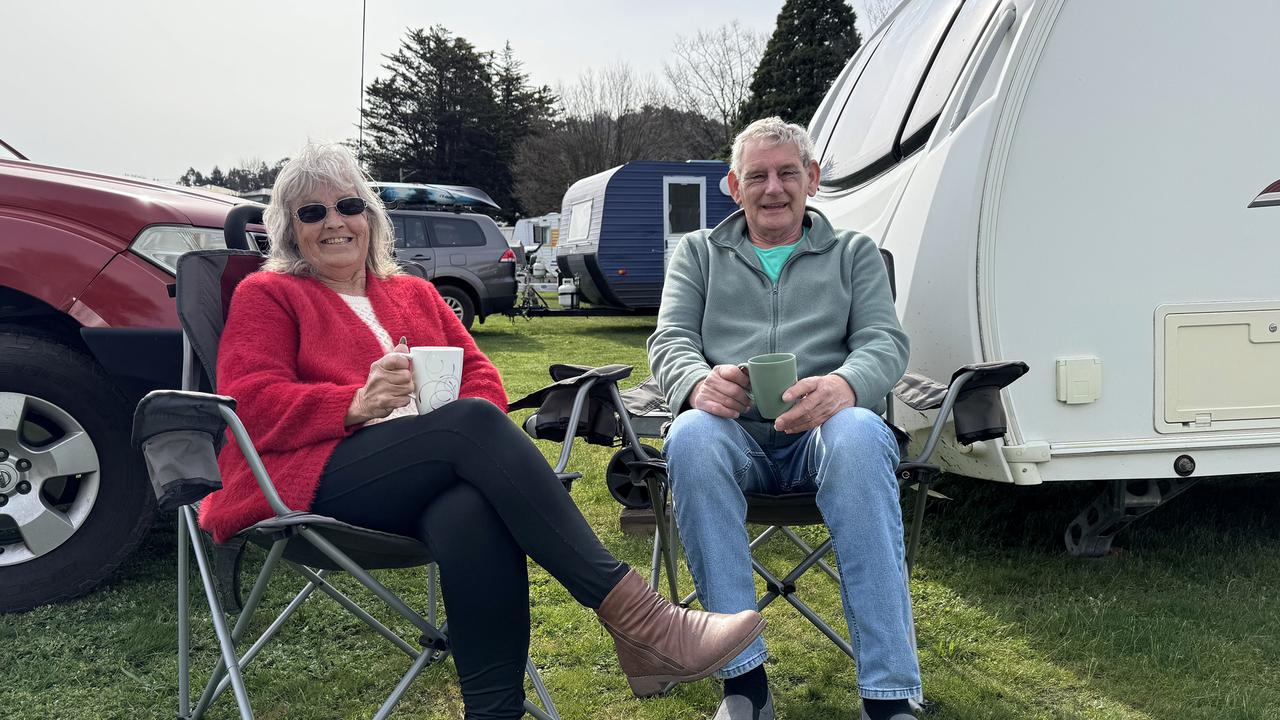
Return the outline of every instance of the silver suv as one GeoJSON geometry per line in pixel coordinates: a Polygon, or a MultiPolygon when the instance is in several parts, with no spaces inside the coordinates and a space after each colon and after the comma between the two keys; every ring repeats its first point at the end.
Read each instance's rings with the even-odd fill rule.
{"type": "Polygon", "coordinates": [[[468,331],[477,317],[483,323],[487,315],[505,312],[514,306],[516,294],[516,256],[494,221],[489,216],[473,213],[388,209],[395,231],[397,260],[410,271],[431,281],[468,331]]]}

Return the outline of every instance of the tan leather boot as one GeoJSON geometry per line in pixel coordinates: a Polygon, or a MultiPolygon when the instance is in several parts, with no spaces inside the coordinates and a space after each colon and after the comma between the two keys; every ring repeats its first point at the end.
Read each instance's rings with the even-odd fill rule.
{"type": "Polygon", "coordinates": [[[694,611],[674,605],[653,591],[638,573],[632,570],[610,592],[596,612],[601,622],[613,638],[620,665],[635,696],[644,697],[659,694],[670,682],[688,682],[708,676],[742,652],[765,628],[765,619],[754,609],[732,615],[694,611]]]}

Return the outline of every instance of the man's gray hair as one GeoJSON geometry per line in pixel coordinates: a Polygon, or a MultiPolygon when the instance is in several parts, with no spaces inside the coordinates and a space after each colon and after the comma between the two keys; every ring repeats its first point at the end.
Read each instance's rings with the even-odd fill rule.
{"type": "Polygon", "coordinates": [[[402,272],[394,257],[394,235],[383,203],[370,186],[370,178],[360,167],[350,149],[342,144],[308,142],[295,157],[288,161],[277,177],[264,218],[270,240],[270,248],[264,269],[295,275],[311,275],[314,271],[299,250],[293,224],[294,212],[302,199],[328,188],[351,192],[365,201],[366,207],[364,214],[369,227],[369,243],[366,265],[378,278],[385,278],[402,272]]]}
{"type": "Polygon", "coordinates": [[[745,144],[754,140],[769,147],[788,143],[796,148],[803,166],[807,167],[814,158],[814,148],[812,140],[806,128],[794,123],[788,123],[775,116],[754,121],[737,135],[732,146],[731,169],[736,176],[742,173],[742,156],[745,144]]]}

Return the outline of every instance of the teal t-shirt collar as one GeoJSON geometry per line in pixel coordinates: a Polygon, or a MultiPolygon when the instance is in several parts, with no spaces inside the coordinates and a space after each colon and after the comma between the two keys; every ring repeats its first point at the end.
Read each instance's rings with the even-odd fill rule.
{"type": "Polygon", "coordinates": [[[788,245],[765,249],[752,245],[763,270],[773,283],[776,284],[780,276],[781,269],[799,244],[807,238],[810,229],[806,226],[802,229],[802,237],[796,242],[788,245]]]}

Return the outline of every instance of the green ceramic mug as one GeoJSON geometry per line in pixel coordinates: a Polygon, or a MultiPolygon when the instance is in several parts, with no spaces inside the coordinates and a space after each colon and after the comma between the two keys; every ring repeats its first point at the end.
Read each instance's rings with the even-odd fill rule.
{"type": "Polygon", "coordinates": [[[796,356],[792,353],[771,353],[753,357],[739,367],[748,373],[750,379],[752,395],[762,418],[773,420],[791,408],[794,403],[782,401],[782,394],[797,382],[796,356]]]}

